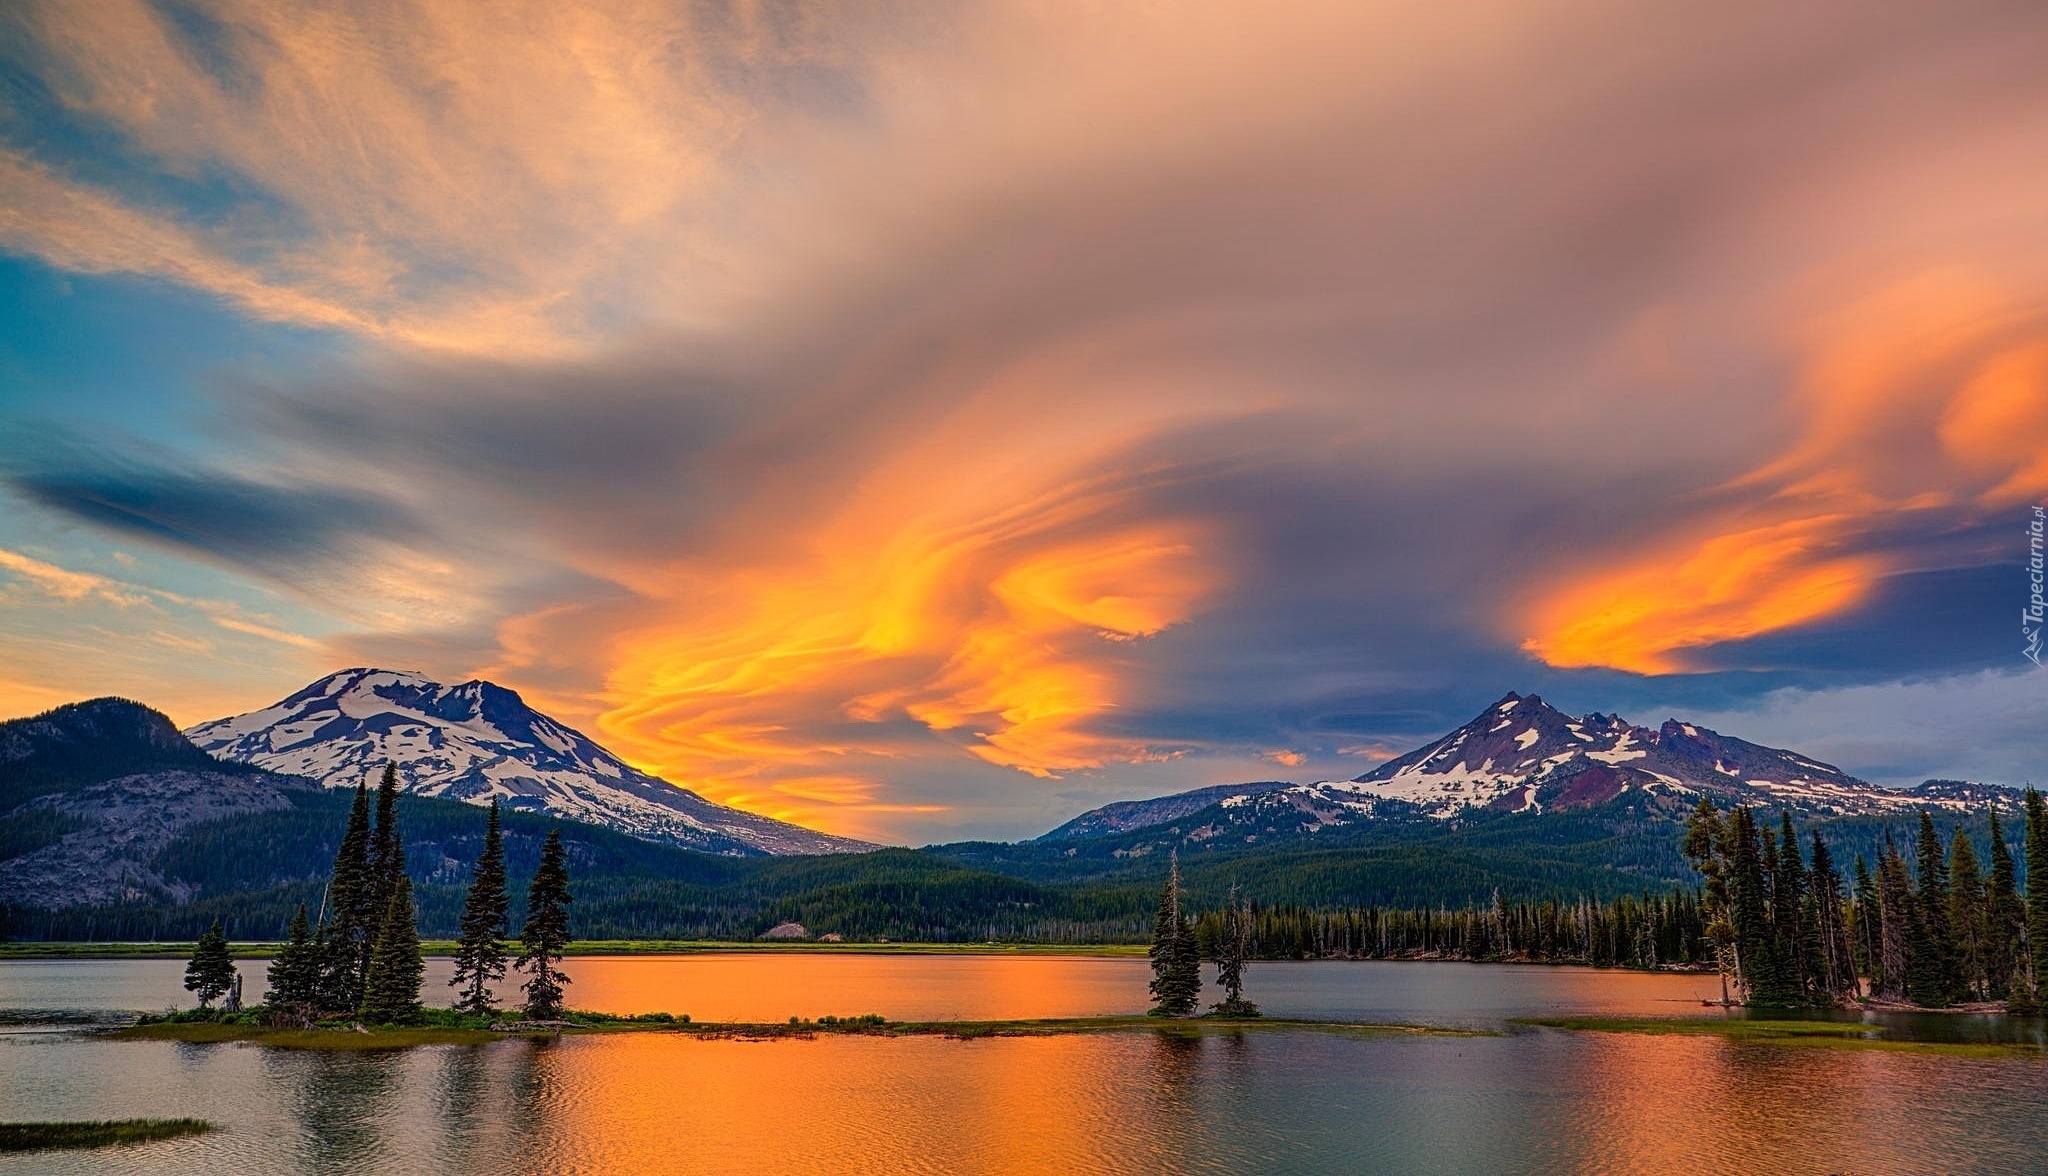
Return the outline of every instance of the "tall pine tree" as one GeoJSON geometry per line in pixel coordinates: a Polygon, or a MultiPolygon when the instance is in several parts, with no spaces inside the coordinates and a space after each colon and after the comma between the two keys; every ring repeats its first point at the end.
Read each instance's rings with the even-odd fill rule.
{"type": "Polygon", "coordinates": [[[386,761],[376,794],[376,815],[368,862],[371,891],[371,908],[380,922],[405,868],[403,845],[397,822],[396,807],[399,789],[395,763],[386,761]]]}
{"type": "Polygon", "coordinates": [[[1781,825],[1772,872],[1772,910],[1780,952],[1785,962],[1788,979],[1804,999],[1810,999],[1820,988],[1817,942],[1809,936],[1805,922],[1807,881],[1805,868],[1789,810],[1781,809],[1781,825]]]}
{"type": "Polygon", "coordinates": [[[1847,921],[1840,874],[1833,865],[1832,856],[1818,830],[1811,831],[1811,857],[1807,872],[1807,913],[1806,924],[1811,957],[1817,961],[1817,993],[1829,1002],[1857,996],[1859,986],[1847,921]]]}
{"type": "Polygon", "coordinates": [[[522,929],[522,952],[515,965],[530,977],[521,987],[526,994],[525,1013],[536,1020],[558,1018],[563,1008],[563,985],[571,981],[555,967],[569,941],[567,906],[573,901],[569,889],[565,854],[558,830],[552,830],[544,843],[538,868],[528,891],[526,919],[522,929]]]}
{"type": "Polygon", "coordinates": [[[1199,954],[1192,930],[1182,908],[1181,884],[1176,853],[1171,856],[1168,878],[1162,890],[1156,915],[1153,941],[1149,953],[1154,977],[1150,984],[1150,991],[1156,1002],[1151,1014],[1168,1017],[1186,1017],[1194,1014],[1200,998],[1199,954]]]}
{"type": "Polygon", "coordinates": [[[1954,938],[1949,922],[1949,877],[1945,852],[1928,810],[1920,809],[1916,851],[1918,885],[1912,905],[1914,917],[1911,929],[1912,952],[1907,979],[1907,996],[1922,1007],[1944,1007],[1953,1003],[1956,975],[1954,938]]]}
{"type": "Polygon", "coordinates": [[[455,972],[448,984],[458,990],[456,1009],[479,1014],[492,1010],[494,995],[491,984],[504,978],[508,954],[503,939],[507,924],[509,902],[498,803],[494,797],[488,811],[485,837],[464,905],[455,960],[455,972]]]}
{"type": "Polygon", "coordinates": [[[1986,894],[1986,937],[1984,953],[1985,975],[1989,998],[2004,1001],[2011,997],[2025,928],[2025,909],[2018,894],[2015,862],[2005,838],[1997,807],[1994,803],[1989,810],[1989,826],[1991,865],[1986,894]]]}
{"type": "Polygon", "coordinates": [[[1880,962],[1878,995],[1888,1000],[1905,1000],[1913,964],[1914,928],[1916,923],[1910,878],[1902,857],[1887,830],[1885,842],[1880,850],[1878,876],[1880,962]]]}
{"type": "Polygon", "coordinates": [[[354,1012],[362,1002],[362,979],[382,911],[371,907],[375,895],[371,886],[369,853],[371,836],[369,794],[366,786],[358,785],[343,836],[335,857],[327,894],[321,932],[321,983],[318,1004],[324,1012],[354,1012]]]}
{"type": "Polygon", "coordinates": [[[363,1002],[357,1014],[363,1022],[382,1024],[402,1024],[415,1020],[421,1011],[420,992],[424,970],[409,879],[401,871],[388,899],[386,911],[373,949],[363,1002]]]}
{"type": "Polygon", "coordinates": [[[1852,943],[1857,974],[1870,978],[1872,993],[1882,988],[1881,911],[1877,887],[1863,855],[1857,854],[1853,888],[1853,936],[1852,943]]]}
{"type": "Polygon", "coordinates": [[[1965,1000],[1984,999],[1987,993],[1987,950],[1990,937],[1987,888],[1972,841],[1959,827],[1953,832],[1948,859],[1949,883],[1948,921],[1954,949],[1953,996],[1965,1000]]]}
{"type": "Polygon", "coordinates": [[[1703,795],[1690,820],[1682,852],[1703,879],[1701,896],[1703,909],[1705,938],[1712,952],[1720,978],[1723,1006],[1731,1004],[1730,982],[1740,983],[1728,874],[1727,831],[1711,800],[1703,795]]]}
{"type": "Polygon", "coordinates": [[[2026,1003],[2039,1006],[2043,998],[2043,989],[2048,986],[2048,807],[2038,790],[2029,787],[2024,795],[2026,879],[2026,971],[2030,998],[2026,1003]]]}
{"type": "Polygon", "coordinates": [[[1738,960],[1749,1005],[1761,1007],[1790,1007],[1802,1003],[1803,996],[1781,948],[1779,934],[1771,913],[1770,863],[1778,857],[1764,830],[1759,829],[1752,808],[1736,807],[1728,824],[1730,892],[1738,960]]]}

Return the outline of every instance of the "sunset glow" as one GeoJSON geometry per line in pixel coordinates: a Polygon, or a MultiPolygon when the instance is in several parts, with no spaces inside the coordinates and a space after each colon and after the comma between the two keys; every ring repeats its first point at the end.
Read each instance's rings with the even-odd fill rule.
{"type": "MultiPolygon", "coordinates": [[[[2039,698],[2012,637],[2018,519],[2048,495],[2048,98],[2042,21],[2016,8],[1934,23],[1904,7],[1728,5],[1655,13],[1573,1],[1428,10],[1367,3],[928,5],[410,2],[301,10],[253,1],[29,0],[0,17],[0,277],[19,309],[0,372],[0,711],[13,716],[100,693],[141,698],[186,724],[260,706],[339,666],[381,665],[502,682],[647,770],[715,800],[839,833],[899,842],[1038,831],[1083,803],[1239,780],[1352,776],[1512,688],[1593,706],[1771,713],[1857,691],[1990,675],[2010,699],[2039,698]]],[[[1874,777],[2010,773],[2027,752],[2013,735],[1845,765],[1874,777]]]]}

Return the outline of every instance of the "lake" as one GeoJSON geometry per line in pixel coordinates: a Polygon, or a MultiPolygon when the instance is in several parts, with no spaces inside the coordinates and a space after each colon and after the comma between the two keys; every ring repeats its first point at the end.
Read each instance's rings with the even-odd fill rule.
{"type": "MultiPolygon", "coordinates": [[[[1186,1039],[1144,1033],[957,1041],[933,1038],[709,1041],[647,1033],[350,1055],[96,1039],[30,1026],[0,1034],[0,1115],[12,1119],[197,1115],[226,1125],[217,1135],[126,1149],[0,1157],[0,1172],[356,1173],[1697,1172],[1992,1173],[2039,1170],[2048,1151],[2048,1067],[2040,1063],[1775,1047],[1717,1040],[1515,1030],[1499,1037],[1352,1038],[1302,1030],[1186,1039]]],[[[737,954],[570,959],[572,1004],[610,1012],[685,1011],[702,1021],[877,1012],[898,1019],[1100,1015],[1142,1011],[1147,968],[1141,959],[737,954]]],[[[1515,1015],[1695,1016],[1718,985],[1709,977],[1482,964],[1256,963],[1248,993],[1276,1015],[1502,1030],[1515,1015]]],[[[105,1013],[160,1008],[185,1001],[177,961],[0,961],[0,1009],[105,1013]]],[[[1988,1032],[1989,1020],[1944,1019],[1960,1035],[1988,1032]]],[[[432,962],[429,994],[445,993],[446,961],[432,962]]],[[[262,989],[260,962],[243,962],[252,994],[262,989]]]]}

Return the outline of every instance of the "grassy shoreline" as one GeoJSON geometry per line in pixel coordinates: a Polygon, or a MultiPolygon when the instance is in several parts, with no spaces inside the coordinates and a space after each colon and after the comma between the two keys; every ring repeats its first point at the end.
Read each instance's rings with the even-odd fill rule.
{"type": "Polygon", "coordinates": [[[1254,1031],[1309,1031],[1359,1037],[1444,1036],[1500,1036],[1483,1031],[1393,1024],[1375,1024],[1280,1018],[1227,1019],[1208,1017],[1179,1020],[1137,1015],[1097,1017],[951,1021],[892,1021],[876,1016],[790,1020],[786,1022],[700,1022],[582,1016],[577,1022],[549,1028],[498,1030],[485,1028],[419,1027],[279,1029],[219,1022],[154,1022],[90,1032],[101,1038],[134,1041],[173,1041],[196,1044],[248,1043],[268,1048],[347,1051],[401,1049],[425,1045],[479,1045],[519,1038],[657,1033],[711,1040],[813,1039],[822,1036],[901,1037],[938,1037],[959,1040],[1134,1032],[1196,1037],[1254,1031]]]}
{"type": "MultiPolygon", "coordinates": [[[[1143,958],[1148,948],[1141,944],[1071,945],[881,942],[632,940],[572,941],[565,954],[574,957],[613,956],[665,956],[714,954],[939,955],[1015,957],[1143,958]]],[[[68,943],[16,942],[0,944],[0,960],[110,959],[183,960],[192,955],[193,943],[68,943]]],[[[266,942],[232,943],[231,954],[238,959],[273,957],[279,944],[266,942]]],[[[455,944],[453,940],[424,940],[423,953],[429,957],[453,955],[455,944]]]]}
{"type": "Polygon", "coordinates": [[[218,1129],[214,1123],[193,1118],[143,1119],[0,1123],[0,1153],[131,1145],[212,1132],[218,1129]]]}
{"type": "Polygon", "coordinates": [[[2023,1043],[1918,1041],[1888,1037],[1885,1026],[1853,1022],[1784,1020],[1563,1017],[1559,1018],[1512,1018],[1510,1024],[1567,1031],[1650,1036],[1711,1037],[1729,1041],[1787,1047],[1912,1053],[1975,1058],[2021,1058],[2048,1061],[2048,1049],[2023,1043]]]}

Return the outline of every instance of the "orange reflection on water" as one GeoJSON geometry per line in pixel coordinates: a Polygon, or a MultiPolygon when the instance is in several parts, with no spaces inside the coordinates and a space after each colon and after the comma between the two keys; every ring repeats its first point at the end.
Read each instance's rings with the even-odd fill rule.
{"type": "Polygon", "coordinates": [[[1200,1043],[1070,1037],[963,1042],[928,1038],[878,1039],[829,1037],[808,1041],[701,1041],[656,1035],[574,1040],[532,1052],[525,1117],[540,1127],[528,1147],[534,1173],[756,1173],[1011,1173],[1181,1170],[1198,1137],[1191,1122],[1159,1119],[1187,1105],[1169,1093],[1190,1071],[1175,1060],[1200,1043]],[[1105,1065],[1104,1045],[1121,1056],[1105,1065]]]}
{"type": "Polygon", "coordinates": [[[702,1021],[782,1022],[791,1016],[882,1014],[897,1020],[991,1019],[1109,1015],[1144,1011],[1148,965],[1141,959],[1035,958],[763,954],[668,957],[595,957],[571,962],[572,994],[576,1006],[621,1013],[670,1012],[702,1021]]]}
{"type": "Polygon", "coordinates": [[[1917,1172],[1945,1170],[1935,1148],[1918,1155],[1896,1149],[1901,1123],[1924,1118],[1928,1093],[1949,1084],[1967,1087],[1998,1071],[2001,1064],[1682,1037],[1573,1033],[1571,1041],[1557,1043],[1576,1073],[1569,1114],[1556,1128],[1571,1137],[1569,1169],[1587,1172],[1749,1173],[1787,1170],[1917,1172]]]}

